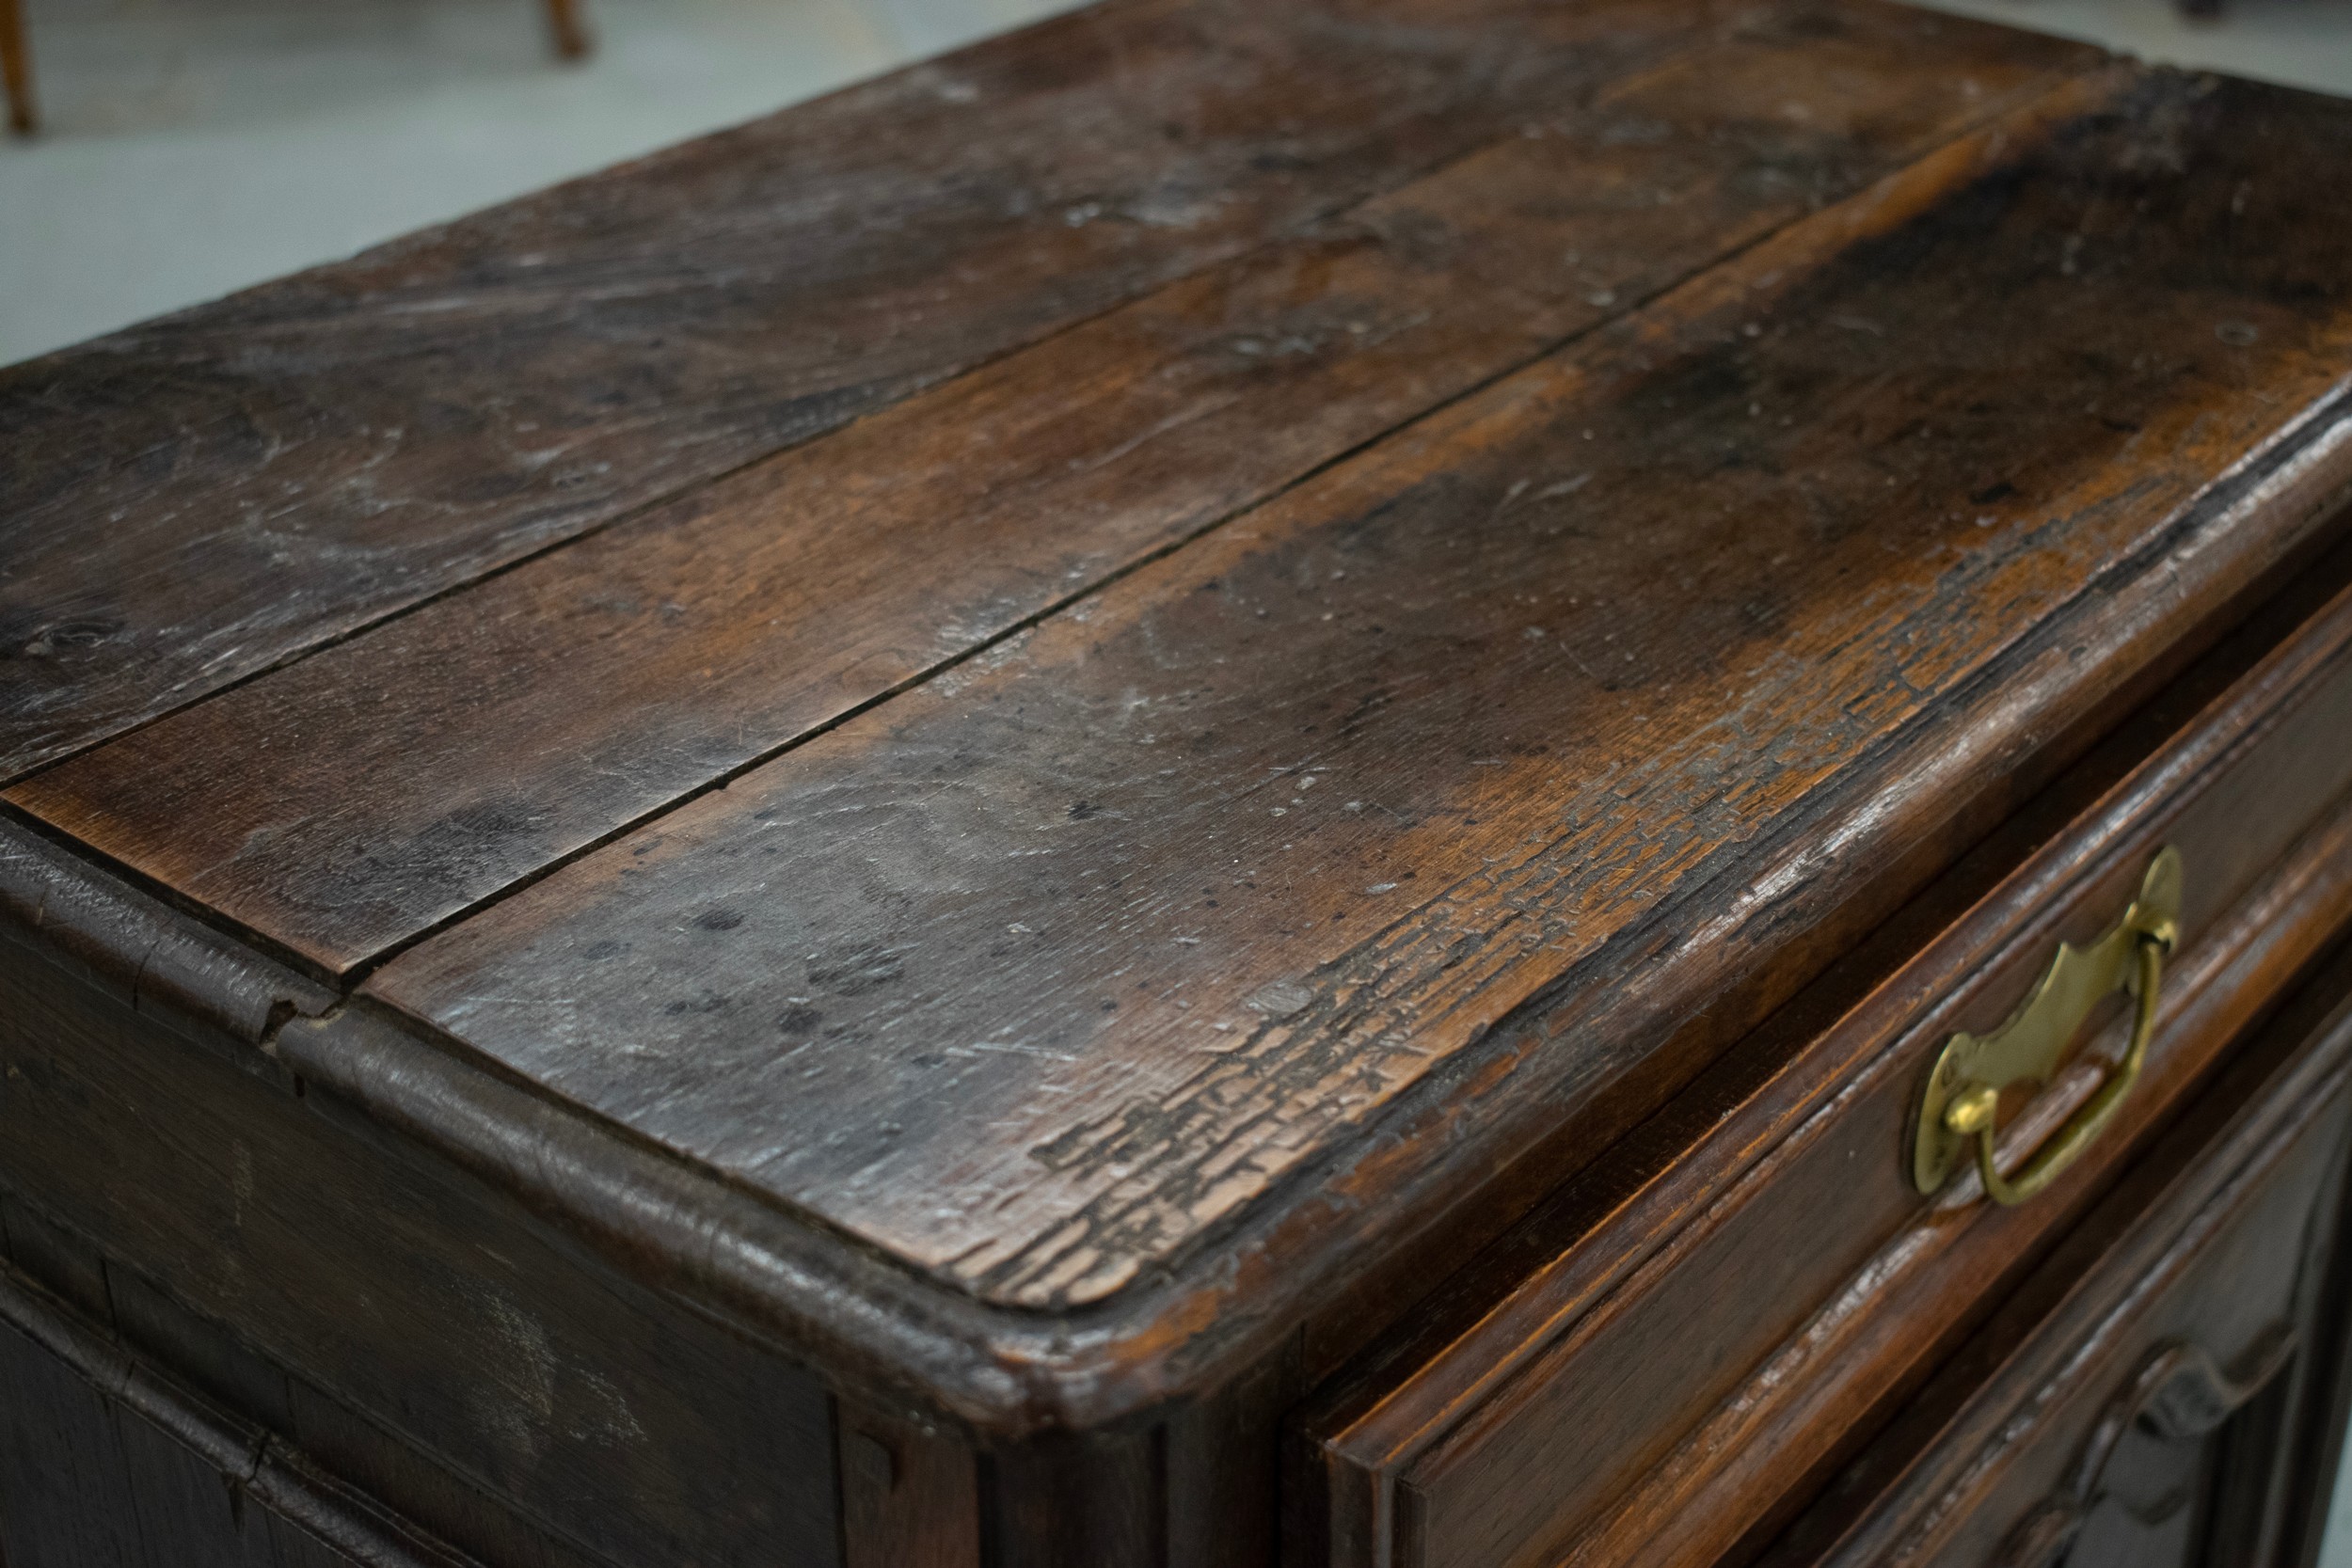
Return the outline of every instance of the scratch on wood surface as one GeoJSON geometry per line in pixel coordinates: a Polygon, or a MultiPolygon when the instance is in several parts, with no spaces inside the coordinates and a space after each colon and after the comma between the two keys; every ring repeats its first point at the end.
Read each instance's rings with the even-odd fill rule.
{"type": "MultiPolygon", "coordinates": [[[[1354,456],[1029,632],[1015,660],[868,712],[571,866],[385,970],[375,990],[539,1083],[823,1217],[993,1303],[1052,1310],[1097,1301],[1189,1248],[1473,1047],[1531,999],[1640,998],[1703,942],[1710,984],[1772,950],[1869,856],[1975,802],[1998,749],[2097,700],[2146,652],[2130,641],[2223,561],[2195,498],[2278,429],[2267,406],[2228,393],[2245,354],[2289,409],[2328,395],[2352,354],[2352,316],[2314,259],[2177,238],[2170,203],[2201,212],[2202,184],[2120,202],[2112,145],[2134,122],[2104,96],[2183,92],[2164,77],[2099,81],[2010,136],[1954,143],[1852,205],[1810,218],[1611,326],[1354,456]],[[2131,309],[2041,311],[2061,277],[2042,243],[2092,206],[2142,240],[2083,253],[2131,309]],[[2273,325],[2251,347],[2216,339],[2211,280],[2182,283],[2185,254],[2273,325]],[[1973,705],[1979,675],[1999,667],[2000,711],[1973,705]],[[716,929],[692,918],[721,897],[742,920],[716,929]]],[[[1565,1096],[1609,1071],[1620,1040],[1565,1034],[1529,1046],[1518,1068],[1565,1096]]]]}

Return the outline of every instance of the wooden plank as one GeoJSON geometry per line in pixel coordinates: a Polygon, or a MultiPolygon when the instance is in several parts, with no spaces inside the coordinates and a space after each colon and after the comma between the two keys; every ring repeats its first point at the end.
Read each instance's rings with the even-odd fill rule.
{"type": "Polygon", "coordinates": [[[260,1519],[276,1563],[281,1568],[361,1568],[360,1564],[274,1512],[261,1511],[260,1519]]]}
{"type": "Polygon", "coordinates": [[[1685,55],[1580,102],[1564,97],[1510,139],[1296,237],[1206,273],[804,449],[66,763],[11,791],[10,800],[332,973],[351,968],[1200,531],[1439,403],[1500,374],[2095,61],[2092,52],[1919,12],[1806,2],[1694,26],[1685,55]]]}
{"type": "Polygon", "coordinates": [[[129,889],[119,879],[96,871],[87,858],[9,822],[0,824],[0,917],[12,939],[40,946],[48,961],[162,1028],[215,1051],[233,1065],[286,1086],[284,1076],[266,1053],[253,1049],[290,1017],[324,1013],[337,1001],[335,992],[254,954],[248,946],[129,889]]]}
{"type": "Polygon", "coordinates": [[[1207,1396],[1179,1406],[1168,1418],[1163,1441],[1168,1501],[1166,1559],[1168,1562],[1216,1564],[1219,1568],[1274,1568],[1283,1560],[1280,1545],[1282,1516],[1279,1489],[1285,1424],[1305,1391],[1299,1373],[1299,1341],[1294,1337],[1274,1354],[1207,1396]]]}
{"type": "Polygon", "coordinates": [[[369,1568],[475,1568],[473,1562],[417,1525],[319,1469],[301,1452],[276,1442],[265,1444],[248,1487],[264,1537],[283,1568],[333,1568],[347,1561],[369,1568]]]}
{"type": "Polygon", "coordinates": [[[110,1323],[121,1347],[170,1370],[190,1391],[258,1431],[275,1433],[365,1495],[381,1499],[448,1543],[501,1568],[589,1568],[591,1559],[527,1523],[519,1515],[372,1422],[266,1362],[222,1329],[183,1307],[137,1272],[118,1264],[106,1266],[87,1243],[52,1225],[34,1232],[24,1205],[0,1200],[0,1215],[10,1218],[11,1259],[20,1270],[101,1324],[110,1323]],[[101,1283],[94,1298],[84,1282],[94,1275],[101,1283]],[[34,1246],[13,1244],[39,1234],[34,1246]]]}
{"type": "MultiPolygon", "coordinates": [[[[2352,116],[2323,99],[2155,73],[2091,84],[1930,159],[1047,622],[982,663],[932,681],[572,864],[392,962],[368,989],[530,1080],[993,1302],[1041,1309],[1100,1301],[1185,1250],[1441,1069],[1454,1165],[1506,1162],[1621,1077],[1648,1098],[1678,1065],[1647,1030],[1772,1003],[1852,939],[1847,921],[1915,888],[2044,768],[2043,747],[2105,716],[2154,662],[2244,613],[2240,598],[2333,514],[2351,477],[2337,388],[2352,365],[2352,243],[2323,171],[2352,148],[2352,116]],[[1473,1048],[1534,999],[1551,1011],[1491,1060],[1473,1048]]],[[[1376,1198],[1324,1181],[1301,1211],[1308,1236],[1344,1237],[1376,1198]]],[[[1264,1275],[1220,1264],[1217,1290],[1263,1288],[1264,1275]]],[[[1296,1249],[1251,1268],[1304,1272],[1296,1249]]]]}
{"type": "Polygon", "coordinates": [[[1677,47],[1692,5],[1497,0],[1473,8],[1424,0],[1116,0],[771,117],[0,374],[0,778],[13,777],[499,567],[846,421],[1459,156],[1512,129],[1521,116],[1677,47]]]}
{"type": "MultiPolygon", "coordinates": [[[[119,1406],[108,1408],[133,1484],[132,1502],[154,1568],[297,1568],[271,1542],[265,1510],[241,1496],[243,1482],[250,1475],[250,1463],[227,1474],[208,1464],[166,1432],[119,1406]]],[[[336,1568],[357,1567],[338,1553],[326,1559],[336,1568]]],[[[88,1398],[98,1399],[97,1390],[85,1388],[88,1398]]]]}
{"type": "Polygon", "coordinates": [[[10,1457],[0,1468],[0,1534],[24,1560],[38,1564],[135,1564],[146,1568],[276,1568],[257,1516],[248,1519],[242,1492],[259,1459],[260,1433],[213,1418],[148,1377],[137,1364],[58,1302],[45,1300],[19,1276],[0,1271],[0,1446],[10,1457]]]}

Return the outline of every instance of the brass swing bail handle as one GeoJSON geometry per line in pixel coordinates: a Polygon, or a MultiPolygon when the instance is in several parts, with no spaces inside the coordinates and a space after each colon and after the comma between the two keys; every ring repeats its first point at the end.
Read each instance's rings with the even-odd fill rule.
{"type": "Polygon", "coordinates": [[[2000,1091],[1989,1085],[1972,1084],[1946,1105],[1943,1120],[1949,1132],[1974,1138],[1978,1166],[1986,1194],[2002,1206],[2016,1206],[2043,1191],[2102,1133],[2134,1086],[2141,1069],[2156,1016],[2162,960],[2169,943],[2155,935],[2141,932],[2135,945],[2137,996],[2132,1035],[2127,1052],[2095,1095],[2010,1179],[1999,1173],[1995,1158],[1995,1117],[2000,1091]]]}
{"type": "Polygon", "coordinates": [[[1913,1177],[1919,1191],[1932,1193],[1943,1185],[1972,1146],[1986,1195],[2004,1206],[2020,1204],[2049,1187],[2110,1124],[2137,1080],[2156,1022],[2163,963],[2176,941],[2183,865],[2177,849],[2168,847],[2153,859],[2137,897],[2114,927],[2085,949],[2062,942],[2033,991],[2001,1028],[1986,1036],[1954,1035],[1938,1058],[1915,1118],[1913,1177]],[[2135,996],[2131,1038],[2125,1053],[2098,1091],[2011,1176],[2004,1177],[1996,1162],[1997,1108],[2002,1091],[2017,1082],[2047,1083],[2090,1011],[2120,989],[2135,996]]]}

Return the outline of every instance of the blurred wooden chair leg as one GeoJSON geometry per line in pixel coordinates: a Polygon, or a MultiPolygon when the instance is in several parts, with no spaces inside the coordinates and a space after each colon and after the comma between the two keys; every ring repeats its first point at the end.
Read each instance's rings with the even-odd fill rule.
{"type": "MultiPolygon", "coordinates": [[[[582,58],[589,53],[590,42],[580,19],[579,0],[546,0],[548,23],[555,50],[559,56],[567,60],[582,58]]],[[[0,0],[0,6],[12,5],[17,0],[0,0]]]]}
{"type": "Polygon", "coordinates": [[[9,129],[19,135],[32,135],[37,125],[32,91],[30,60],[20,0],[0,0],[0,87],[5,89],[9,129]]]}

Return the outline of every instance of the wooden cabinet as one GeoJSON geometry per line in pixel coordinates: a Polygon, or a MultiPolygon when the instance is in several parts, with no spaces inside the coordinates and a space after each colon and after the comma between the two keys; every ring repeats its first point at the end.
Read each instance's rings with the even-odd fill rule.
{"type": "Polygon", "coordinates": [[[0,375],[0,1534],[9,1567],[312,1560],[570,1568],[1531,1568],[2000,1560],[2074,1532],[2076,1557],[2304,1564],[2342,1419],[2343,942],[2352,930],[2352,106],[1864,0],[1110,0],[921,68],[0,375]]]}

